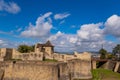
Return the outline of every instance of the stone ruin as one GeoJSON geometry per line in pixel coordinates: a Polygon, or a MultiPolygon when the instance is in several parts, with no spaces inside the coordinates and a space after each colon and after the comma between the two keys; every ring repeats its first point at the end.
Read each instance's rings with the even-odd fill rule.
{"type": "Polygon", "coordinates": [[[20,61],[14,62],[8,61],[4,62],[0,62],[0,70],[1,70],[5,71],[0,75],[5,75],[0,77],[3,78],[3,80],[67,80],[84,79],[90,79],[92,78],[91,71],[91,61],[86,60],[74,59],[75,60],[70,60],[67,62],[51,62],[35,61],[20,61]]]}
{"type": "Polygon", "coordinates": [[[54,59],[58,61],[60,61],[67,62],[68,60],[77,59],[82,59],[82,58],[87,60],[89,55],[87,55],[87,52],[81,53],[74,52],[74,54],[67,54],[55,53],[54,50],[54,46],[50,43],[52,42],[48,41],[44,44],[37,43],[35,46],[34,52],[25,53],[21,53],[19,52],[15,49],[5,48],[1,48],[0,51],[0,61],[8,61],[14,59],[26,61],[26,60],[29,61],[27,60],[31,61],[34,60],[43,61],[44,57],[46,59],[54,59]]]}
{"type": "Polygon", "coordinates": [[[22,54],[15,49],[1,48],[0,51],[0,78],[4,80],[66,80],[83,79],[90,79],[92,78],[91,71],[91,54],[87,52],[82,53],[74,52],[74,54],[63,54],[55,53],[54,51],[54,47],[49,41],[44,44],[36,44],[35,47],[35,52],[26,53],[22,53],[22,54]],[[47,62],[43,61],[44,56],[47,59],[54,59],[58,61],[59,62],[47,62]],[[11,59],[20,59],[20,61],[11,61],[11,59]]]}

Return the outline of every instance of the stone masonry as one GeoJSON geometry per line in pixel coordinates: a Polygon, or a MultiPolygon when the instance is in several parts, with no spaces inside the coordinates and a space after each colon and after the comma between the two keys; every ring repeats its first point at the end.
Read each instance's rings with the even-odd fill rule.
{"type": "Polygon", "coordinates": [[[83,79],[88,79],[92,78],[91,71],[91,62],[89,61],[80,60],[76,59],[77,60],[73,60],[66,62],[45,62],[41,61],[43,62],[37,61],[24,61],[10,62],[6,61],[8,62],[1,62],[0,65],[1,65],[0,68],[1,69],[5,71],[4,74],[4,80],[66,80],[83,79]]]}

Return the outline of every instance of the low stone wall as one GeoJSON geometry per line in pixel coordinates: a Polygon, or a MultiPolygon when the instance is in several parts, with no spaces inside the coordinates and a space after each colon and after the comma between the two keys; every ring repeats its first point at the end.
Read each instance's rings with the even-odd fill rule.
{"type": "Polygon", "coordinates": [[[69,74],[69,68],[67,63],[60,63],[59,65],[58,72],[59,70],[58,76],[60,80],[72,80],[70,78],[71,76],[69,74]]]}
{"type": "Polygon", "coordinates": [[[59,66],[59,76],[60,80],[67,80],[82,79],[91,79],[92,78],[91,71],[91,61],[87,61],[75,59],[76,60],[71,60],[66,63],[60,63],[59,66]]]}
{"type": "Polygon", "coordinates": [[[91,71],[91,61],[81,60],[77,59],[75,60],[71,60],[68,62],[69,72],[70,70],[69,74],[71,75],[72,80],[77,79],[91,79],[92,78],[91,71]]]}
{"type": "Polygon", "coordinates": [[[105,64],[107,64],[106,66],[106,70],[107,69],[114,71],[115,65],[116,65],[116,61],[109,61],[105,64]]]}
{"type": "Polygon", "coordinates": [[[6,61],[8,62],[2,62],[1,61],[0,66],[1,64],[0,69],[4,69],[5,71],[4,76],[4,80],[66,80],[83,79],[87,79],[92,78],[91,71],[91,61],[79,60],[71,60],[67,62],[46,62],[40,61],[42,62],[38,61],[24,61],[10,62],[6,61]]]}
{"type": "Polygon", "coordinates": [[[120,66],[119,64],[118,72],[120,73],[120,66]]]}
{"type": "Polygon", "coordinates": [[[106,62],[102,68],[111,70],[115,72],[119,72],[120,74],[120,61],[116,61],[108,60],[110,61],[106,62]]]}
{"type": "Polygon", "coordinates": [[[58,64],[49,63],[37,62],[30,62],[32,63],[26,62],[18,62],[16,63],[9,63],[9,64],[7,63],[5,64],[4,69],[5,69],[4,80],[58,80],[58,69],[56,65],[58,64]]]}

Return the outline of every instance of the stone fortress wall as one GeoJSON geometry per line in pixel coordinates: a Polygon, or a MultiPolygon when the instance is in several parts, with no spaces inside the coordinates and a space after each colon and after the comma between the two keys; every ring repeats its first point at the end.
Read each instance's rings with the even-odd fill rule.
{"type": "Polygon", "coordinates": [[[21,53],[16,50],[17,49],[7,48],[0,48],[0,61],[5,61],[13,59],[26,60],[37,60],[42,61],[43,57],[43,52],[37,52],[39,53],[34,52],[26,53],[21,53]]]}
{"type": "Polygon", "coordinates": [[[8,62],[10,63],[5,63],[4,68],[5,72],[4,73],[4,80],[58,80],[57,73],[58,73],[57,70],[57,66],[54,64],[41,63],[39,62],[40,63],[36,62],[18,62],[14,63],[10,62],[12,63],[8,62]]]}
{"type": "Polygon", "coordinates": [[[4,80],[66,80],[83,79],[87,79],[92,78],[91,71],[91,54],[87,52],[81,53],[74,52],[74,54],[63,54],[55,53],[54,51],[54,47],[49,41],[44,44],[36,44],[35,47],[35,52],[25,53],[21,53],[16,50],[17,49],[1,48],[0,51],[0,70],[4,71],[4,80]],[[54,59],[58,61],[59,62],[47,62],[43,61],[43,59],[45,56],[45,59],[54,59]],[[13,61],[12,63],[11,59],[16,59],[14,60],[20,59],[20,61],[13,61]]]}
{"type": "Polygon", "coordinates": [[[83,79],[88,79],[92,78],[91,71],[91,62],[89,61],[77,59],[75,60],[71,60],[67,62],[51,62],[35,61],[25,61],[9,62],[10,61],[5,62],[1,62],[0,65],[0,69],[3,70],[4,70],[4,80],[66,80],[83,79]]]}
{"type": "MultiPolygon", "coordinates": [[[[36,52],[25,53],[21,53],[16,50],[16,49],[2,48],[0,50],[1,50],[0,53],[0,61],[4,61],[13,59],[17,59],[24,60],[24,61],[27,60],[35,60],[42,61],[43,60],[44,52],[40,52],[36,53],[36,52]],[[10,50],[10,52],[7,52],[7,50],[10,50]]],[[[60,61],[66,62],[66,61],[74,59],[87,59],[85,60],[90,59],[91,56],[89,57],[90,52],[88,55],[88,52],[79,53],[75,52],[73,53],[75,54],[67,54],[53,53],[50,55],[45,55],[45,58],[48,59],[54,59],[60,61]]]]}

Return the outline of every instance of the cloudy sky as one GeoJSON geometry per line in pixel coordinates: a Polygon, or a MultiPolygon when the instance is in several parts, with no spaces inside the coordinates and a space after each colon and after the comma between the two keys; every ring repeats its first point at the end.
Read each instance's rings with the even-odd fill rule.
{"type": "Polygon", "coordinates": [[[79,52],[86,51],[98,51],[102,46],[103,45],[106,50],[111,51],[112,51],[112,49],[115,45],[120,43],[120,0],[63,0],[65,1],[57,0],[0,0],[0,47],[17,48],[18,45],[23,44],[32,45],[39,42],[40,43],[44,43],[48,40],[50,40],[55,47],[55,51],[62,52],[66,52],[81,51],[79,52]]]}

